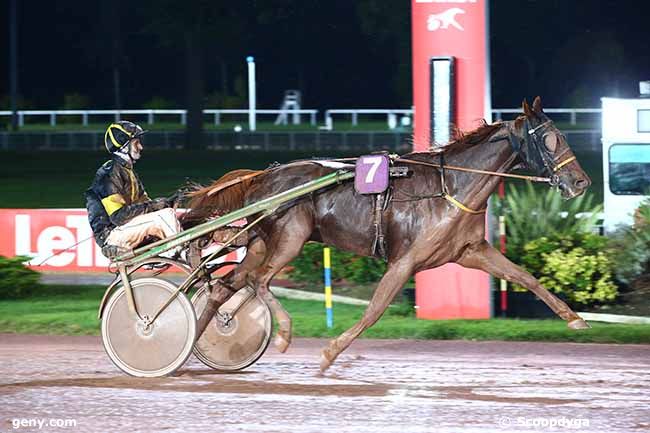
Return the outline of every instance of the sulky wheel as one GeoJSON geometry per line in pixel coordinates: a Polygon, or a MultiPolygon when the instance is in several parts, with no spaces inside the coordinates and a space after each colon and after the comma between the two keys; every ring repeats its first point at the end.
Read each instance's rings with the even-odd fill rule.
{"type": "MultiPolygon", "coordinates": [[[[237,292],[225,303],[220,307],[218,312],[208,325],[204,332],[196,343],[194,349],[194,353],[198,359],[206,365],[217,370],[226,371],[241,370],[255,363],[262,355],[268,346],[272,330],[272,320],[271,313],[268,307],[255,293],[252,288],[246,287],[237,292]]],[[[207,304],[207,294],[203,288],[196,292],[192,299],[198,318],[207,304]]]]}
{"type": "MultiPolygon", "coordinates": [[[[179,293],[151,324],[147,325],[129,310],[125,287],[120,287],[110,298],[104,310],[101,328],[103,345],[110,358],[117,367],[128,374],[140,377],[157,377],[171,374],[184,364],[191,352],[196,335],[196,316],[192,305],[185,294],[179,293]]],[[[170,282],[157,278],[142,278],[133,280],[131,284],[138,313],[145,320],[151,318],[178,288],[170,282]]]]}

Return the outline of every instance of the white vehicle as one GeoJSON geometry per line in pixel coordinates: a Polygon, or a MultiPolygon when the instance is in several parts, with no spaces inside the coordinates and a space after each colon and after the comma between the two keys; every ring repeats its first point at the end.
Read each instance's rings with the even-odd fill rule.
{"type": "Polygon", "coordinates": [[[620,224],[629,225],[633,223],[633,214],[640,204],[650,193],[650,98],[625,99],[615,98],[602,98],[602,130],[604,193],[604,227],[606,232],[611,232],[620,224]]]}

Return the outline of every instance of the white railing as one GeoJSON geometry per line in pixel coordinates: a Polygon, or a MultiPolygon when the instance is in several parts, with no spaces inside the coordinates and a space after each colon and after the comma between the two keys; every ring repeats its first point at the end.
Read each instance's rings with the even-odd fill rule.
{"type": "MultiPolygon", "coordinates": [[[[314,151],[326,150],[331,152],[367,149],[369,151],[388,149],[392,151],[403,152],[412,147],[410,130],[376,130],[372,131],[350,130],[322,131],[314,128],[305,130],[274,130],[251,132],[246,131],[236,132],[230,129],[203,131],[204,143],[208,149],[221,150],[257,149],[279,151],[293,150],[314,151]]],[[[103,130],[93,130],[59,131],[54,128],[37,131],[30,130],[18,133],[0,132],[0,152],[4,150],[34,149],[53,150],[87,150],[103,148],[103,130]]],[[[183,146],[185,142],[185,132],[181,129],[152,130],[147,136],[147,147],[173,149],[183,146]]],[[[597,151],[601,149],[600,132],[595,130],[588,131],[568,130],[564,132],[573,149],[597,151]]]]}
{"type": "MultiPolygon", "coordinates": [[[[178,116],[179,124],[186,125],[187,110],[181,109],[142,109],[140,110],[22,110],[17,112],[18,118],[18,124],[21,128],[25,123],[25,116],[48,116],[50,126],[57,126],[57,116],[81,116],[82,126],[88,126],[90,116],[111,116],[117,121],[124,115],[147,115],[147,124],[154,124],[156,115],[171,115],[178,116]]],[[[324,112],[325,129],[332,130],[335,116],[350,116],[351,126],[358,126],[360,115],[373,116],[384,115],[390,130],[396,126],[398,115],[412,118],[414,109],[329,109],[324,112]]],[[[549,114],[568,115],[570,124],[576,125],[578,115],[600,115],[602,110],[598,108],[548,108],[543,111],[549,114]]],[[[261,115],[277,115],[284,112],[291,115],[309,115],[311,126],[316,126],[318,110],[312,109],[281,110],[277,109],[259,109],[255,111],[261,115]]],[[[223,115],[248,115],[249,109],[204,109],[203,114],[213,116],[214,125],[221,125],[223,115]]],[[[491,110],[495,120],[503,120],[503,114],[515,115],[521,113],[521,108],[500,108],[491,110]]],[[[12,116],[12,111],[0,111],[0,116],[12,116]]]]}
{"type": "MultiPolygon", "coordinates": [[[[175,115],[179,117],[180,124],[185,125],[187,120],[187,110],[181,109],[136,109],[132,110],[126,109],[124,110],[23,110],[17,111],[19,127],[23,127],[25,123],[25,116],[45,116],[49,117],[49,124],[53,127],[57,125],[57,116],[81,116],[82,126],[88,126],[89,122],[89,116],[112,116],[115,121],[119,121],[123,115],[147,115],[147,124],[154,124],[156,115],[175,115]]],[[[257,109],[255,112],[261,115],[277,115],[285,112],[290,115],[309,115],[311,125],[316,126],[318,109],[294,109],[290,110],[268,109],[257,109]]],[[[237,114],[248,115],[249,109],[203,109],[204,115],[212,115],[214,120],[215,126],[221,124],[221,115],[233,115],[237,114]]],[[[12,116],[12,111],[0,111],[0,116],[12,116]]]]}
{"type": "MultiPolygon", "coordinates": [[[[322,132],[315,128],[307,130],[242,131],[236,132],[230,129],[220,130],[207,130],[203,132],[203,143],[208,150],[233,150],[292,151],[296,150],[307,151],[372,151],[384,149],[403,153],[412,147],[409,140],[410,132],[368,131],[358,131],[354,130],[322,132]]],[[[6,150],[36,149],[47,150],[91,150],[104,148],[103,132],[86,130],[70,131],[43,130],[17,133],[0,132],[0,152],[6,150]]],[[[151,148],[174,149],[181,148],[185,142],[185,134],[183,130],[171,130],[153,130],[147,134],[147,146],[151,148]]]]}
{"type": "MultiPolygon", "coordinates": [[[[394,116],[399,115],[413,117],[413,109],[330,109],[325,111],[325,124],[327,129],[332,129],[334,124],[334,115],[350,116],[352,126],[358,126],[358,118],[360,114],[371,115],[386,115],[388,125],[395,124],[394,116]]],[[[600,115],[602,111],[600,108],[548,108],[543,111],[549,114],[557,114],[568,115],[570,124],[577,125],[577,115],[600,115]]],[[[494,120],[503,120],[503,114],[511,114],[516,115],[522,112],[521,108],[501,108],[492,110],[494,120]]]]}
{"type": "Polygon", "coordinates": [[[359,114],[374,115],[386,115],[386,120],[389,125],[393,122],[392,117],[400,114],[404,116],[413,116],[413,109],[329,109],[325,111],[325,122],[328,127],[333,126],[333,115],[351,115],[351,122],[352,126],[358,126],[358,118],[359,114]]]}
{"type": "MultiPolygon", "coordinates": [[[[258,114],[267,115],[278,115],[285,112],[288,115],[299,115],[304,114],[310,116],[310,125],[316,126],[318,109],[290,109],[286,110],[274,109],[257,109],[254,111],[258,114]]],[[[248,115],[249,111],[248,109],[207,109],[203,110],[204,114],[212,114],[214,117],[214,124],[218,126],[221,122],[221,114],[237,114],[248,115]]]]}
{"type": "MultiPolygon", "coordinates": [[[[602,113],[602,109],[598,108],[544,108],[543,111],[548,114],[560,114],[569,115],[570,124],[575,125],[577,124],[577,114],[596,114],[600,115],[602,113]]],[[[493,109],[492,112],[494,120],[503,120],[503,114],[522,114],[522,108],[509,108],[507,109],[493,109]]]]}

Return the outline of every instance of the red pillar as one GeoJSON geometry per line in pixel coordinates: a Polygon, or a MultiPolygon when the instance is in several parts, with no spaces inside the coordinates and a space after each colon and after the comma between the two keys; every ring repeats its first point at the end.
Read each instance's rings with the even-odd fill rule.
{"type": "MultiPolygon", "coordinates": [[[[413,89],[415,113],[414,150],[426,150],[430,145],[430,83],[429,60],[435,56],[453,56],[455,60],[455,112],[452,116],[455,124],[463,130],[470,130],[476,128],[480,119],[490,120],[489,61],[487,32],[488,0],[412,0],[413,89]]],[[[489,277],[485,272],[465,269],[453,263],[436,269],[416,274],[417,317],[431,319],[468,318],[489,318],[491,313],[489,277]]]]}

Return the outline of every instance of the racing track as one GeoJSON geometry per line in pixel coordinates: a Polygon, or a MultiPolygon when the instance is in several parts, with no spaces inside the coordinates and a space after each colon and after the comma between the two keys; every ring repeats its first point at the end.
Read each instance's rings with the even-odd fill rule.
{"type": "Polygon", "coordinates": [[[650,345],[614,345],[543,343],[383,340],[358,340],[323,378],[317,375],[319,352],[326,340],[298,339],[286,354],[279,354],[271,347],[259,362],[242,373],[220,374],[209,370],[192,357],[175,377],[144,380],[125,376],[114,367],[105,354],[98,337],[61,337],[0,334],[0,431],[39,431],[28,428],[12,429],[12,419],[46,418],[75,419],[77,426],[40,431],[89,432],[157,431],[174,432],[419,432],[596,431],[619,432],[649,431],[650,427],[650,345]],[[549,427],[548,423],[569,423],[570,427],[549,427]]]}

